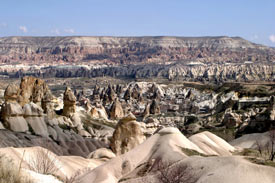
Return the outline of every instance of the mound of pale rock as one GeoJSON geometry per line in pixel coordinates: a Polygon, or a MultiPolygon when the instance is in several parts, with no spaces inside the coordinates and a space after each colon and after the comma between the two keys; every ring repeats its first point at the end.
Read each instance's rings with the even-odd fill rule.
{"type": "Polygon", "coordinates": [[[205,131],[206,132],[199,133],[189,137],[189,140],[195,144],[202,150],[204,154],[215,155],[223,155],[221,156],[227,155],[231,155],[231,152],[235,151],[235,148],[233,147],[225,141],[217,136],[209,132],[205,131]]]}
{"type": "MultiPolygon", "coordinates": [[[[193,183],[242,183],[273,183],[275,180],[275,169],[271,167],[267,166],[263,166],[251,163],[241,157],[230,156],[226,157],[205,157],[194,156],[185,158],[169,167],[169,172],[178,171],[179,167],[182,174],[183,172],[182,182],[193,183]]],[[[160,177],[158,173],[154,172],[145,176],[136,178],[136,177],[125,179],[125,181],[119,181],[125,183],[138,183],[142,182],[147,183],[147,182],[154,183],[159,183],[160,181],[158,177],[160,177]]]]}
{"type": "MultiPolygon", "coordinates": [[[[170,163],[176,162],[188,157],[190,149],[206,155],[217,155],[217,150],[221,155],[229,155],[231,150],[234,150],[234,148],[228,144],[227,144],[218,137],[209,133],[203,133],[203,134],[193,138],[192,140],[199,139],[198,144],[187,139],[178,129],[170,127],[171,128],[165,128],[161,130],[136,147],[122,155],[116,157],[107,162],[101,166],[96,168],[80,177],[79,179],[80,183],[96,182],[99,183],[113,183],[117,182],[122,179],[126,176],[134,172],[139,167],[146,166],[146,162],[153,162],[157,159],[161,159],[170,163]],[[213,150],[206,150],[205,146],[202,142],[207,142],[212,145],[208,145],[209,149],[213,147],[213,150]],[[223,151],[218,151],[217,149],[223,149],[223,151]],[[222,152],[227,150],[227,148],[228,152],[222,152]]],[[[136,172],[134,176],[137,176],[138,172],[136,172]]]]}
{"type": "Polygon", "coordinates": [[[264,132],[266,133],[259,133],[247,134],[240,137],[231,141],[230,144],[237,147],[246,148],[258,149],[259,147],[264,148],[271,142],[270,140],[270,136],[269,132],[264,132]]]}

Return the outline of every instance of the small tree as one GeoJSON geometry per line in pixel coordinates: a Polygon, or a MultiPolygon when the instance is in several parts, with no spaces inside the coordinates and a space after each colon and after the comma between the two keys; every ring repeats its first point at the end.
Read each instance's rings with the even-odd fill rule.
{"type": "Polygon", "coordinates": [[[269,160],[273,161],[275,157],[275,150],[274,152],[275,146],[275,130],[272,130],[268,132],[268,143],[267,143],[264,145],[262,145],[257,139],[256,142],[256,146],[258,151],[260,155],[261,156],[267,160],[269,160]]]}
{"type": "Polygon", "coordinates": [[[52,154],[49,150],[41,148],[39,148],[35,153],[33,157],[28,161],[29,169],[38,173],[43,174],[48,174],[53,175],[58,171],[60,167],[59,167],[57,158],[54,156],[52,154]]]}
{"type": "Polygon", "coordinates": [[[257,149],[262,157],[263,154],[263,147],[261,143],[257,140],[256,141],[256,145],[257,149]]]}
{"type": "Polygon", "coordinates": [[[270,149],[269,154],[269,158],[272,162],[274,160],[275,154],[274,148],[275,144],[275,130],[271,130],[270,132],[269,130],[269,147],[270,149]]]}
{"type": "Polygon", "coordinates": [[[165,162],[162,161],[162,160],[158,160],[160,161],[156,162],[157,170],[159,173],[157,177],[160,182],[163,183],[195,183],[196,181],[194,177],[193,175],[192,177],[190,170],[186,170],[188,169],[188,166],[187,165],[183,165],[179,163],[177,164],[172,164],[165,162]]]}

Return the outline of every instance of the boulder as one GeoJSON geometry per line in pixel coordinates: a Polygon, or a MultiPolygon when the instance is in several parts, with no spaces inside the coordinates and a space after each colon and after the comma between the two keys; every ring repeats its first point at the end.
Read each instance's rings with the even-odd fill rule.
{"type": "Polygon", "coordinates": [[[119,121],[113,134],[113,136],[111,140],[111,148],[115,154],[119,155],[127,152],[142,143],[145,139],[145,137],[142,131],[140,124],[136,121],[136,117],[131,113],[130,114],[123,118],[119,121]]]}
{"type": "Polygon", "coordinates": [[[47,126],[43,118],[44,117],[26,117],[25,119],[31,127],[33,131],[36,135],[40,135],[44,137],[48,137],[48,131],[47,126]]]}
{"type": "Polygon", "coordinates": [[[18,86],[14,84],[9,84],[4,93],[4,98],[6,102],[13,101],[17,101],[19,93],[19,88],[18,86]]]}
{"type": "Polygon", "coordinates": [[[27,104],[26,103],[23,107],[24,115],[26,117],[30,117],[34,116],[37,117],[41,117],[43,114],[43,109],[39,106],[36,104],[32,102],[27,104]]]}
{"type": "Polygon", "coordinates": [[[23,116],[24,113],[22,107],[16,102],[5,102],[2,107],[2,115],[3,117],[10,116],[23,116]]]}
{"type": "Polygon", "coordinates": [[[44,119],[43,110],[40,106],[32,102],[28,104],[25,104],[23,108],[24,113],[24,117],[27,122],[31,127],[33,131],[36,135],[40,135],[46,137],[48,137],[48,129],[46,123],[44,119]]]}
{"type": "Polygon", "coordinates": [[[16,117],[6,117],[4,121],[8,126],[8,130],[9,129],[15,132],[27,132],[29,129],[26,121],[22,116],[18,116],[16,117]]]}
{"type": "Polygon", "coordinates": [[[1,110],[2,118],[5,126],[9,129],[16,132],[25,132],[29,130],[28,125],[26,121],[23,116],[24,113],[22,107],[15,101],[11,102],[5,102],[2,107],[1,110]]]}

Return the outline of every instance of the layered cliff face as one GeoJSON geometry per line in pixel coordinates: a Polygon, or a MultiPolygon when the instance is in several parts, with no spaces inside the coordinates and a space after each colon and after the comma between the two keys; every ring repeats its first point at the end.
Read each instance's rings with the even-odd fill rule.
{"type": "Polygon", "coordinates": [[[20,70],[20,69],[8,72],[4,72],[4,69],[0,69],[0,73],[6,76],[13,77],[20,77],[28,75],[45,78],[56,77],[62,78],[79,77],[88,77],[88,78],[109,76],[119,78],[141,79],[148,78],[163,78],[171,80],[175,80],[216,82],[237,81],[241,82],[262,81],[275,81],[275,63],[259,63],[239,64],[235,63],[229,64],[196,64],[192,65],[180,63],[167,64],[169,65],[161,64],[134,64],[115,66],[111,66],[98,68],[79,66],[73,66],[67,67],[59,66],[55,66],[36,68],[30,68],[24,71],[20,70]]]}
{"type": "Polygon", "coordinates": [[[0,39],[0,62],[5,63],[11,63],[20,61],[42,63],[62,61],[69,62],[94,61],[102,61],[118,63],[154,62],[180,61],[183,60],[199,60],[203,62],[215,62],[234,61],[238,62],[245,61],[270,61],[275,60],[275,50],[264,46],[255,44],[238,37],[199,37],[195,38],[187,37],[6,37],[0,39]]]}

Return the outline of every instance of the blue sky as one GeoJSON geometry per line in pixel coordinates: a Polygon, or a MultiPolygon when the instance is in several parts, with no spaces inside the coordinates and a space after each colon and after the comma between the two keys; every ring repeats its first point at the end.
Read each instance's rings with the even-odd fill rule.
{"type": "Polygon", "coordinates": [[[7,36],[56,36],[79,35],[101,36],[105,35],[114,36],[158,36],[162,35],[171,36],[239,36],[254,42],[272,46],[275,46],[275,0],[134,0],[43,0],[1,0],[0,9],[0,37],[7,36]]]}

